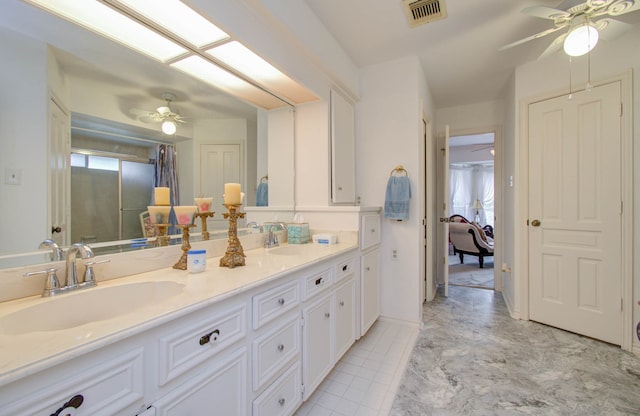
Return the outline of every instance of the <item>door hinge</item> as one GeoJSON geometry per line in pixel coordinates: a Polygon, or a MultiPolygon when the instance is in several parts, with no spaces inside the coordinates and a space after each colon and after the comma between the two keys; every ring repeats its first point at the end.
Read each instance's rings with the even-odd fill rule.
{"type": "Polygon", "coordinates": [[[305,385],[303,384],[301,384],[301,395],[304,396],[305,390],[305,385]]]}
{"type": "Polygon", "coordinates": [[[301,327],[304,327],[305,323],[305,320],[303,316],[301,316],[300,321],[301,327]]]}
{"type": "Polygon", "coordinates": [[[620,103],[620,117],[624,116],[623,115],[623,103],[620,103]]]}

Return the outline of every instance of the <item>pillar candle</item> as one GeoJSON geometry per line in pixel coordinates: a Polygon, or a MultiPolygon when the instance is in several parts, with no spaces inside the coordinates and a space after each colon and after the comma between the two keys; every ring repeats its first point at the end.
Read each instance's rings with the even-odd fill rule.
{"type": "Polygon", "coordinates": [[[230,205],[237,205],[241,204],[241,200],[240,183],[224,183],[224,200],[225,204],[230,205]]]}
{"type": "Polygon", "coordinates": [[[174,211],[179,225],[188,225],[193,224],[193,220],[198,206],[174,206],[174,211]]]}
{"type": "Polygon", "coordinates": [[[198,198],[194,198],[195,203],[198,207],[198,211],[201,213],[206,212],[210,212],[211,203],[213,199],[212,197],[200,197],[198,198]]]}
{"type": "Polygon", "coordinates": [[[170,205],[170,191],[168,187],[155,187],[154,190],[154,197],[155,205],[170,205]]]}

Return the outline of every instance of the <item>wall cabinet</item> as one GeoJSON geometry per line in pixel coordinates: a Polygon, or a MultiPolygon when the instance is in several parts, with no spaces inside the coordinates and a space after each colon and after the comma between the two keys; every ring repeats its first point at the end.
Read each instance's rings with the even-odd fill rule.
{"type": "Polygon", "coordinates": [[[355,197],[356,193],[355,184],[355,122],[353,105],[338,93],[332,90],[330,101],[331,141],[331,196],[333,204],[355,204],[355,197]]]}

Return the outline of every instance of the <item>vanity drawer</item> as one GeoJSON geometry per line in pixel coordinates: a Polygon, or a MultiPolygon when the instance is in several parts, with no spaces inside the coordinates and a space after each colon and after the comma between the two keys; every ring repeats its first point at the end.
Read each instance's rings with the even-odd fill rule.
{"type": "Polygon", "coordinates": [[[0,391],[0,415],[15,415],[34,416],[54,414],[67,403],[67,410],[63,414],[70,412],[77,416],[107,416],[117,414],[131,414],[142,405],[144,392],[144,359],[143,348],[139,347],[128,351],[117,350],[117,355],[103,351],[95,353],[92,361],[97,364],[79,372],[73,363],[63,365],[51,370],[46,370],[33,376],[31,380],[22,380],[18,382],[21,386],[4,386],[0,391]],[[25,397],[9,402],[29,390],[25,397]],[[16,388],[20,391],[8,391],[16,388]]]}
{"type": "Polygon", "coordinates": [[[164,385],[182,374],[194,368],[203,362],[245,337],[247,333],[246,312],[245,303],[225,308],[219,308],[220,312],[211,315],[205,311],[201,320],[194,317],[189,317],[188,325],[173,325],[171,331],[159,338],[158,367],[158,382],[160,386],[164,385]]]}
{"type": "Polygon", "coordinates": [[[327,269],[319,273],[314,274],[305,278],[304,283],[304,290],[305,300],[309,299],[321,292],[332,284],[332,276],[331,269],[327,269]]]}
{"type": "Polygon", "coordinates": [[[341,261],[337,263],[336,268],[336,282],[338,282],[342,279],[351,275],[354,273],[356,267],[354,258],[349,258],[341,261]]]}
{"type": "Polygon", "coordinates": [[[362,250],[366,249],[380,243],[380,214],[364,214],[361,219],[361,227],[360,234],[361,240],[360,242],[362,250]]]}
{"type": "Polygon", "coordinates": [[[253,344],[253,387],[256,392],[260,388],[284,367],[286,363],[300,354],[300,341],[301,337],[300,332],[300,318],[298,314],[294,314],[281,328],[269,332],[263,336],[255,340],[253,344]]]}
{"type": "Polygon", "coordinates": [[[300,302],[300,294],[298,281],[296,281],[278,286],[254,296],[252,300],[253,306],[253,328],[257,329],[269,322],[275,319],[297,306],[300,302]]]}
{"type": "Polygon", "coordinates": [[[253,416],[270,416],[291,415],[301,403],[301,371],[299,363],[295,363],[253,402],[253,416]]]}

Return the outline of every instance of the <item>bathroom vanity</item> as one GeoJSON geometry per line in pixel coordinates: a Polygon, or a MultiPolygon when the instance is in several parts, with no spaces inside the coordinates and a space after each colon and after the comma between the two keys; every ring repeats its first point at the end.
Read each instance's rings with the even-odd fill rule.
{"type": "Polygon", "coordinates": [[[271,249],[246,250],[246,266],[233,269],[217,267],[218,258],[209,258],[206,272],[194,274],[167,268],[103,282],[96,288],[49,299],[33,297],[0,303],[0,415],[42,415],[65,414],[65,406],[76,415],[175,415],[198,414],[227,415],[290,415],[307,399],[360,334],[360,274],[362,246],[346,242],[328,246],[311,244],[282,246],[271,249]]]}

